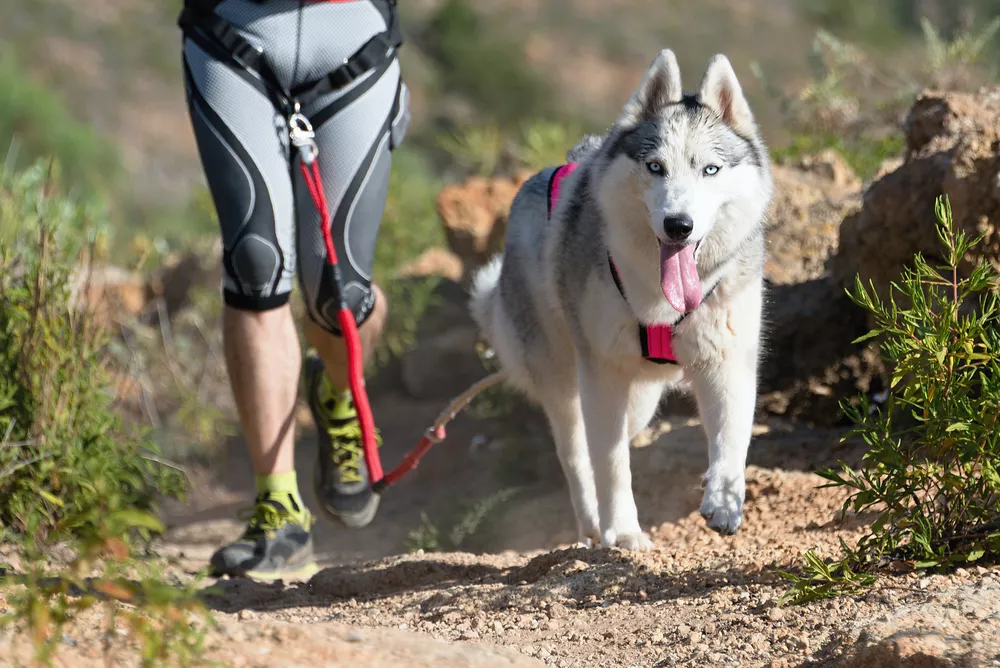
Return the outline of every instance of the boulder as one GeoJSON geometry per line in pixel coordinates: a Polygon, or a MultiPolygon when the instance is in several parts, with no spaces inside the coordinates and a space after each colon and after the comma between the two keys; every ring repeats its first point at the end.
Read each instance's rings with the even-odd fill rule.
{"type": "Polygon", "coordinates": [[[937,236],[934,202],[939,195],[948,195],[956,228],[963,230],[972,238],[985,234],[984,242],[960,269],[965,276],[974,261],[984,258],[1000,269],[1000,236],[996,233],[1000,218],[1000,87],[973,93],[945,93],[926,91],[919,96],[904,122],[906,152],[903,162],[874,182],[865,194],[863,208],[845,219],[840,231],[840,251],[831,264],[834,278],[841,288],[851,288],[858,273],[866,286],[870,280],[881,297],[888,297],[890,282],[898,280],[903,267],[912,265],[914,255],[919,252],[929,259],[940,256],[941,244],[937,236]]]}
{"type": "Polygon", "coordinates": [[[70,303],[76,308],[88,310],[100,326],[106,328],[114,327],[116,320],[122,317],[138,317],[144,310],[149,298],[149,292],[144,278],[138,273],[114,266],[81,268],[76,271],[71,279],[70,294],[70,303]]]}
{"type": "Polygon", "coordinates": [[[130,319],[158,318],[158,305],[162,303],[166,316],[171,317],[188,305],[192,290],[199,286],[215,286],[221,284],[221,243],[205,251],[191,251],[183,255],[168,258],[157,271],[148,276],[116,266],[79,267],[72,276],[70,289],[71,301],[75,308],[88,308],[94,315],[98,323],[105,327],[115,327],[117,322],[130,319]]]}
{"type": "Polygon", "coordinates": [[[437,276],[449,279],[456,282],[462,279],[464,272],[462,259],[454,253],[446,249],[434,247],[427,250],[414,260],[400,267],[396,272],[396,278],[408,278],[437,276]]]}
{"type": "Polygon", "coordinates": [[[502,250],[505,239],[507,218],[511,204],[518,190],[534,172],[523,170],[510,177],[472,177],[461,183],[449,185],[442,189],[436,200],[438,213],[443,222],[447,241],[450,248],[462,261],[466,279],[472,271],[484,265],[496,253],[502,250]]]}
{"type": "Polygon", "coordinates": [[[825,272],[827,259],[837,251],[840,225],[845,216],[858,210],[861,204],[861,182],[839,154],[831,149],[814,156],[807,156],[788,165],[773,165],[774,195],[768,219],[766,275],[771,284],[782,285],[798,283],[821,277],[825,272]]]}
{"type": "Polygon", "coordinates": [[[861,182],[838,153],[831,150],[787,164],[773,166],[775,192],[767,235],[768,247],[765,274],[768,286],[765,317],[766,327],[761,361],[758,410],[827,427],[841,421],[840,399],[879,388],[881,365],[873,350],[850,343],[865,332],[865,317],[837,287],[827,271],[827,263],[837,252],[841,220],[861,207],[861,182]]]}
{"type": "Polygon", "coordinates": [[[932,592],[921,601],[901,604],[888,614],[873,620],[869,619],[848,624],[840,633],[832,648],[841,654],[841,659],[830,664],[847,668],[943,668],[990,665],[1000,651],[1000,605],[997,598],[1000,590],[995,583],[986,578],[977,586],[968,585],[951,587],[932,592]]]}

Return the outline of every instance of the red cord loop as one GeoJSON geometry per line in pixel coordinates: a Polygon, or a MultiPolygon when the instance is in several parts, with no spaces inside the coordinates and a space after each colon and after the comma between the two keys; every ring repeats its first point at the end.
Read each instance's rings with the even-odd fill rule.
{"type": "Polygon", "coordinates": [[[289,120],[291,142],[298,149],[301,159],[300,168],[304,181],[320,217],[320,224],[326,252],[328,266],[332,268],[332,277],[339,300],[338,321],[347,348],[348,370],[350,388],[361,426],[364,455],[371,485],[376,493],[380,493],[417,467],[420,460],[432,446],[446,437],[445,426],[474,396],[503,379],[503,373],[495,373],[477,383],[450,404],[413,450],[407,453],[400,464],[387,474],[383,473],[377,445],[374,421],[365,388],[363,364],[363,353],[355,320],[343,297],[337,264],[337,256],[333,241],[329,211],[316,158],[318,154],[314,133],[308,121],[297,109],[289,120]]]}
{"type": "MultiPolygon", "coordinates": [[[[338,320],[347,349],[349,384],[362,431],[363,450],[371,484],[378,483],[384,476],[379,456],[373,417],[365,388],[362,359],[363,355],[355,319],[342,297],[341,286],[337,285],[336,290],[341,300],[341,306],[338,312],[338,320]]],[[[308,165],[304,161],[299,165],[307,187],[320,216],[320,222],[329,266],[337,267],[337,257],[332,237],[329,211],[322,183],[318,162],[313,159],[308,165]]],[[[314,151],[308,158],[316,157],[314,151]]]]}

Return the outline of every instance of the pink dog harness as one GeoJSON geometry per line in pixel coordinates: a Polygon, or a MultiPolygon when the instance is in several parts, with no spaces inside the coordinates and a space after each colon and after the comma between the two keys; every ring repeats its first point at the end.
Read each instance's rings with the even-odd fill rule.
{"type": "MultiPolygon", "coordinates": [[[[684,314],[674,324],[659,324],[645,325],[639,322],[639,338],[643,359],[659,364],[679,364],[675,356],[672,343],[673,329],[688,314],[684,314]]],[[[578,163],[568,163],[557,168],[550,178],[548,190],[548,212],[550,216],[558,200],[562,181],[577,168],[578,163]]],[[[627,300],[619,274],[614,262],[609,253],[608,258],[610,270],[614,281],[623,299],[627,300]]],[[[706,299],[714,289],[714,285],[705,295],[706,299]]]]}

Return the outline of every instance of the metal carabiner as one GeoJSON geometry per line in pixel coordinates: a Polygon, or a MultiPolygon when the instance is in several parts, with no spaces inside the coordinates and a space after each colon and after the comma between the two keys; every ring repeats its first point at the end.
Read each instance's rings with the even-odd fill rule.
{"type": "Polygon", "coordinates": [[[303,161],[307,165],[312,164],[318,155],[318,147],[315,141],[315,133],[309,121],[300,111],[300,105],[296,101],[293,113],[288,117],[289,137],[290,141],[299,151],[303,161]]]}

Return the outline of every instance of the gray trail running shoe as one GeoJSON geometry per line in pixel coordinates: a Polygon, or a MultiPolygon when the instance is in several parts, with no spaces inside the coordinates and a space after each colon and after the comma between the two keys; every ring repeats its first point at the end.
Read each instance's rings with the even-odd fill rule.
{"type": "MultiPolygon", "coordinates": [[[[314,478],[314,489],[321,508],[333,519],[350,528],[364,527],[374,519],[379,505],[379,496],[370,489],[368,470],[364,458],[361,426],[352,400],[339,400],[326,378],[322,361],[312,356],[305,362],[305,376],[308,393],[308,401],[318,432],[318,464],[314,478]]],[[[381,447],[381,437],[376,431],[377,442],[381,447]]]]}
{"type": "Polygon", "coordinates": [[[314,559],[313,543],[309,529],[314,520],[307,509],[301,509],[304,520],[297,519],[280,501],[267,496],[258,496],[252,509],[245,532],[238,540],[217,550],[211,558],[210,565],[213,578],[225,575],[269,581],[279,580],[307,580],[319,570],[314,559]]]}

